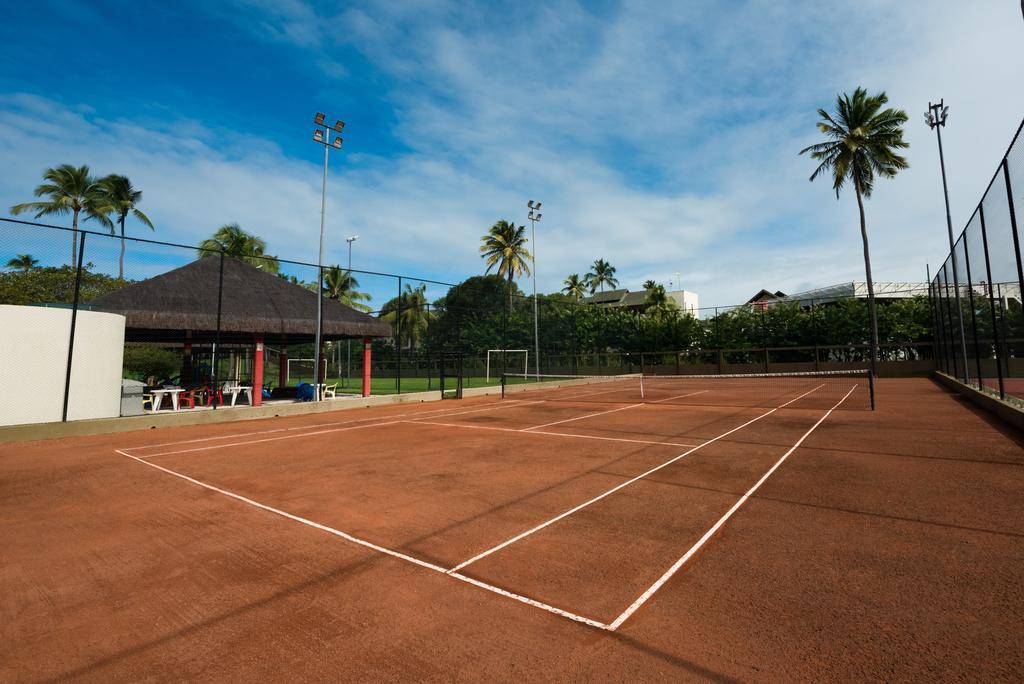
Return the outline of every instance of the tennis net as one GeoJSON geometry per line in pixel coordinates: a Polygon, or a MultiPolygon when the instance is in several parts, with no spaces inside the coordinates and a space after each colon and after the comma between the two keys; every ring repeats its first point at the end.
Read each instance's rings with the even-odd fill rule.
{"type": "Polygon", "coordinates": [[[638,374],[612,375],[564,375],[504,374],[502,378],[502,397],[549,401],[612,403],[645,403],[690,406],[727,406],[772,408],[786,404],[794,408],[828,409],[838,404],[841,409],[874,409],[874,382],[868,370],[706,375],[660,375],[638,374]],[[529,397],[521,397],[519,393],[529,393],[529,397]]]}

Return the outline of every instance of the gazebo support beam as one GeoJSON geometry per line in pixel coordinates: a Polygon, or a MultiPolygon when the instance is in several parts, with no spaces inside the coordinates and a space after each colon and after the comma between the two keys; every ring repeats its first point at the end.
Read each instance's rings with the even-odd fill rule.
{"type": "Polygon", "coordinates": [[[370,337],[363,337],[364,346],[363,355],[363,369],[362,396],[366,397],[370,396],[371,390],[371,362],[372,350],[370,337]]]}
{"type": "Polygon", "coordinates": [[[253,371],[252,406],[258,406],[262,404],[262,390],[264,382],[264,361],[265,353],[264,336],[261,334],[255,334],[255,345],[253,371]]]}

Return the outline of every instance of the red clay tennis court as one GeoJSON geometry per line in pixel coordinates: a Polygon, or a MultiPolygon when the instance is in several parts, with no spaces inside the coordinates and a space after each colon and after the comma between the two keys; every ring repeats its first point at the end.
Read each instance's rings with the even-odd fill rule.
{"type": "Polygon", "coordinates": [[[866,374],[835,373],[767,378],[548,378],[544,384],[509,383],[504,396],[1,446],[5,632],[1,676],[9,681],[133,679],[158,673],[175,678],[428,679],[545,678],[772,680],[938,677],[1017,678],[1022,672],[1020,641],[1024,463],[1020,439],[928,380],[880,380],[876,410],[866,374]]]}

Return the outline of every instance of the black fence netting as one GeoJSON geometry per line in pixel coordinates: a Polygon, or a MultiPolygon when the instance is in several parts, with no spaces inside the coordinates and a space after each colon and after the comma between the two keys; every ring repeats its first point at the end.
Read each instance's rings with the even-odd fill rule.
{"type": "MultiPolygon", "coordinates": [[[[871,360],[866,299],[856,283],[843,295],[753,302],[738,306],[686,310],[656,289],[639,298],[595,304],[563,293],[529,295],[517,283],[499,275],[473,276],[459,283],[294,261],[239,249],[228,240],[208,240],[200,247],[85,230],[3,218],[0,222],[0,304],[111,314],[124,316],[124,338],[118,340],[118,372],[125,397],[121,410],[126,415],[140,411],[217,409],[264,402],[333,399],[359,395],[440,391],[442,377],[458,367],[464,389],[499,386],[503,374],[660,375],[808,372],[868,369],[871,360]]],[[[963,289],[960,314],[951,303],[956,286],[945,268],[931,285],[891,290],[879,296],[880,375],[926,374],[934,366],[931,321],[935,320],[935,356],[944,370],[961,373],[964,365],[958,323],[962,313],[984,311],[988,317],[968,323],[973,377],[1010,377],[1021,370],[1009,361],[1019,357],[1021,329],[1018,262],[1005,256],[1010,213],[1006,207],[989,207],[986,200],[983,220],[999,223],[999,262],[976,264],[977,239],[973,228],[964,245],[964,270],[976,285],[963,289]]],[[[57,419],[75,419],[75,378],[88,378],[83,361],[68,350],[87,330],[72,334],[71,321],[51,322],[35,317],[18,333],[29,346],[31,334],[64,341],[51,349],[47,364],[59,382],[57,419]]],[[[27,383],[12,361],[10,382],[27,383]]]]}
{"type": "Polygon", "coordinates": [[[975,211],[955,242],[953,251],[935,274],[929,289],[936,341],[936,362],[939,369],[981,390],[1018,403],[1024,401],[1024,310],[1021,303],[1024,286],[1020,231],[1021,208],[1024,204],[1024,142],[1021,135],[1022,123],[975,211]]]}

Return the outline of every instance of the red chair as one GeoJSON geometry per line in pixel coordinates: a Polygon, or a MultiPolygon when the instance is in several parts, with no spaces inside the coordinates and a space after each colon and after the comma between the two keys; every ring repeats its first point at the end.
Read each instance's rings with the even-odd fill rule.
{"type": "Polygon", "coordinates": [[[208,407],[212,406],[216,397],[219,406],[224,406],[224,401],[222,391],[218,388],[206,387],[201,391],[205,397],[205,405],[208,407]]]}
{"type": "Polygon", "coordinates": [[[196,393],[201,392],[201,388],[193,388],[179,394],[179,408],[186,406],[191,409],[196,408],[196,393]]]}

